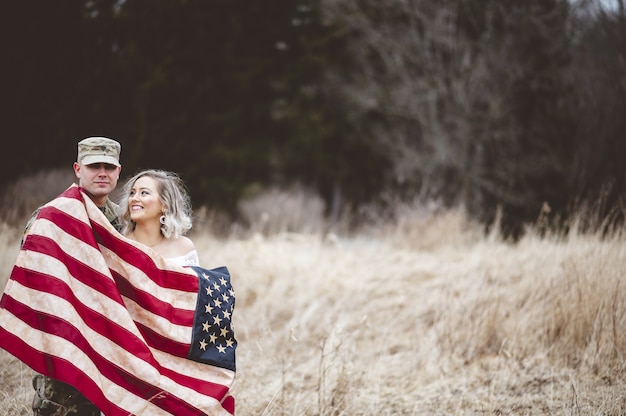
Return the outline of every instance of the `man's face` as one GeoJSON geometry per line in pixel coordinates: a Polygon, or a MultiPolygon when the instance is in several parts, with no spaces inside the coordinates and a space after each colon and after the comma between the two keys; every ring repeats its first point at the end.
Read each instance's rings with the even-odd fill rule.
{"type": "Polygon", "coordinates": [[[83,188],[85,191],[98,206],[103,206],[109,194],[115,189],[120,175],[121,167],[104,163],[98,163],[86,165],[75,162],[74,167],[75,174],[79,181],[79,186],[83,188]]]}

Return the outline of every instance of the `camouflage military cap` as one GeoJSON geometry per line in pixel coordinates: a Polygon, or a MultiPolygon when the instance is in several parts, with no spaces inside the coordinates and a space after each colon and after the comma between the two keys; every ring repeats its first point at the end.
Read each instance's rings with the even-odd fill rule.
{"type": "Polygon", "coordinates": [[[82,140],[78,143],[78,153],[77,162],[86,165],[97,163],[105,163],[120,166],[119,158],[121,150],[121,146],[119,142],[105,137],[89,137],[82,140]]]}

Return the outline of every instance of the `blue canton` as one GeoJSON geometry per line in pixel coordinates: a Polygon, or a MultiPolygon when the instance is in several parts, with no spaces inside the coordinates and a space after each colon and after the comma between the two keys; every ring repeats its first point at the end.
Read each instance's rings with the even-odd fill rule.
{"type": "Polygon", "coordinates": [[[235,371],[235,352],[237,344],[231,322],[235,304],[235,295],[230,280],[230,274],[226,267],[222,267],[210,270],[199,266],[190,266],[199,276],[199,290],[194,321],[194,326],[188,359],[235,371]]]}

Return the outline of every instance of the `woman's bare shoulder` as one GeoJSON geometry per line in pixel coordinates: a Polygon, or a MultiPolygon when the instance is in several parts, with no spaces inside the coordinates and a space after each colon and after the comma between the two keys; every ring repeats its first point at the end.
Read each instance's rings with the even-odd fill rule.
{"type": "Polygon", "coordinates": [[[189,237],[185,236],[181,236],[177,239],[179,240],[178,244],[181,248],[187,252],[191,251],[195,249],[195,245],[194,243],[189,237]]]}
{"type": "Polygon", "coordinates": [[[163,256],[168,257],[175,257],[187,255],[191,251],[195,250],[195,245],[191,239],[185,236],[179,236],[181,237],[167,239],[166,243],[164,243],[159,251],[163,256]]]}

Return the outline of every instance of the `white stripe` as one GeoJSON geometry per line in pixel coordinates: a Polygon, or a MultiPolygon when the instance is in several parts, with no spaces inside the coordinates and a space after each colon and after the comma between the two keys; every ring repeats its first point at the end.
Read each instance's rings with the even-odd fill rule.
{"type": "Polygon", "coordinates": [[[209,381],[226,386],[231,386],[235,378],[235,372],[224,368],[209,365],[201,363],[184,358],[175,356],[159,350],[152,349],[154,357],[167,368],[175,372],[187,375],[195,379],[209,381]]]}
{"type": "Polygon", "coordinates": [[[136,302],[129,298],[124,297],[124,302],[129,313],[137,322],[148,327],[161,335],[174,341],[189,345],[191,342],[192,328],[187,326],[177,325],[172,323],[168,320],[156,314],[150,312],[138,305],[136,302]]]}
{"type": "MultiPolygon", "coordinates": [[[[85,205],[80,201],[76,199],[62,196],[54,199],[49,202],[44,206],[51,206],[61,210],[65,213],[68,214],[87,225],[89,224],[89,219],[86,212],[85,205]]],[[[102,212],[98,208],[98,211],[102,217],[106,218],[102,212]]],[[[95,206],[95,204],[91,203],[95,206]]]]}

